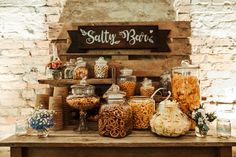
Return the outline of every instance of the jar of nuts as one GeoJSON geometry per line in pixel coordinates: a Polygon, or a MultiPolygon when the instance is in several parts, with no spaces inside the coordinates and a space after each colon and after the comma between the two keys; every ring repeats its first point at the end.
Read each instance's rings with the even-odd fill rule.
{"type": "Polygon", "coordinates": [[[131,99],[129,99],[128,104],[131,106],[133,115],[133,128],[136,129],[148,129],[150,125],[149,124],[150,121],[155,111],[155,101],[152,99],[147,97],[137,96],[135,97],[131,97],[131,99]]]}
{"type": "Polygon", "coordinates": [[[107,78],[108,76],[108,72],[109,66],[107,65],[107,61],[103,58],[105,57],[101,57],[95,62],[94,69],[95,78],[107,78]]]}
{"type": "Polygon", "coordinates": [[[121,138],[126,136],[131,133],[133,125],[132,122],[132,113],[131,106],[129,106],[125,99],[125,95],[121,92],[119,90],[119,86],[116,85],[116,88],[113,89],[113,91],[109,92],[108,97],[108,104],[106,104],[102,105],[99,112],[98,129],[100,135],[102,136],[106,136],[116,138],[121,138]]]}
{"type": "Polygon", "coordinates": [[[86,83],[86,77],[84,77],[80,82],[80,84],[74,85],[71,86],[72,90],[72,94],[70,95],[66,98],[67,104],[73,108],[80,110],[79,114],[80,112],[79,127],[78,125],[76,129],[75,127],[75,131],[83,132],[88,130],[86,119],[87,110],[91,109],[95,107],[99,104],[100,100],[100,98],[99,97],[95,95],[95,87],[86,83]]]}
{"type": "Polygon", "coordinates": [[[153,93],[155,88],[154,87],[152,84],[152,80],[148,79],[149,78],[144,78],[143,83],[142,81],[142,86],[140,88],[140,92],[141,96],[151,97],[151,96],[153,93]]]}
{"type": "Polygon", "coordinates": [[[136,76],[132,75],[133,71],[132,69],[125,68],[120,70],[121,73],[118,79],[118,84],[121,90],[125,92],[126,92],[126,96],[129,97],[134,95],[135,94],[136,82],[136,76]]]}
{"type": "Polygon", "coordinates": [[[86,62],[84,61],[82,57],[79,57],[78,59],[77,57],[76,66],[73,72],[73,79],[80,79],[84,77],[88,77],[88,70],[86,66],[86,62]]]}
{"type": "MultiPolygon", "coordinates": [[[[197,66],[192,65],[187,61],[185,60],[181,62],[182,66],[180,67],[176,67],[172,69],[172,91],[173,99],[175,100],[179,103],[180,107],[180,108],[183,112],[191,117],[191,114],[194,109],[199,107],[201,98],[200,93],[200,80],[199,78],[200,74],[199,67],[197,66]]],[[[191,130],[195,128],[195,124],[196,123],[192,122],[191,130]]]]}

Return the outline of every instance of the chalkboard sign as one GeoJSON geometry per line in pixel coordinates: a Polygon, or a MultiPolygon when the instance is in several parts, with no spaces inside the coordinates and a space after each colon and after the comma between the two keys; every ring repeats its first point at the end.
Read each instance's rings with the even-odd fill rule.
{"type": "Polygon", "coordinates": [[[169,52],[170,50],[167,43],[167,37],[170,31],[171,30],[159,30],[158,26],[141,26],[143,25],[134,26],[130,25],[126,26],[116,26],[108,25],[104,26],[101,25],[97,26],[78,26],[78,30],[72,31],[68,31],[69,34],[72,40],[72,42],[68,50],[69,54],[71,52],[85,51],[91,49],[146,49],[150,49],[157,52],[169,52]]]}

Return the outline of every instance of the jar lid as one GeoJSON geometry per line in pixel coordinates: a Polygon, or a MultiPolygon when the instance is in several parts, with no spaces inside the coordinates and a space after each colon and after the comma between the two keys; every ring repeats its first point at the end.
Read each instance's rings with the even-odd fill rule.
{"type": "Polygon", "coordinates": [[[121,74],[121,76],[128,76],[132,75],[133,71],[133,70],[128,68],[124,68],[120,70],[121,74]]]}
{"type": "Polygon", "coordinates": [[[103,58],[105,57],[100,57],[95,61],[97,65],[98,64],[107,64],[107,61],[103,58]]]}
{"type": "Polygon", "coordinates": [[[84,67],[86,66],[86,62],[84,61],[82,57],[78,57],[76,63],[77,66],[84,67]]]}
{"type": "Polygon", "coordinates": [[[82,88],[85,89],[83,88],[91,89],[96,88],[92,85],[86,84],[76,84],[71,86],[72,89],[77,88],[82,88]]]}
{"type": "Polygon", "coordinates": [[[88,90],[93,92],[89,92],[92,93],[93,93],[94,89],[95,91],[95,86],[88,84],[86,79],[88,78],[86,77],[82,78],[82,79],[79,84],[73,85],[70,87],[74,90],[77,89],[82,91],[80,92],[78,92],[82,95],[88,95],[88,90]]]}
{"type": "Polygon", "coordinates": [[[71,59],[70,58],[69,63],[74,64],[76,63],[76,60],[75,59],[71,59]]]}
{"type": "Polygon", "coordinates": [[[146,96],[133,96],[128,99],[132,101],[133,100],[137,102],[143,102],[145,100],[153,100],[153,99],[146,96]]]}
{"type": "Polygon", "coordinates": [[[152,80],[147,78],[144,78],[143,82],[142,83],[142,84],[144,87],[148,87],[152,86],[152,80]]]}
{"type": "Polygon", "coordinates": [[[174,67],[173,70],[174,70],[177,69],[175,70],[180,69],[199,69],[201,68],[197,65],[193,65],[189,63],[191,62],[188,60],[182,60],[181,62],[181,66],[177,67],[174,67]]]}
{"type": "Polygon", "coordinates": [[[120,91],[120,87],[118,85],[114,84],[112,84],[112,85],[103,96],[104,98],[113,99],[123,99],[126,95],[126,93],[122,91],[120,91]]]}

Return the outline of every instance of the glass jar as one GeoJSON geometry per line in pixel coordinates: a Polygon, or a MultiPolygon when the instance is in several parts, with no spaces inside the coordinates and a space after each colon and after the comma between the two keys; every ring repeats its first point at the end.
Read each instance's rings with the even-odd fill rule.
{"type": "Polygon", "coordinates": [[[161,92],[163,97],[167,97],[168,95],[168,91],[171,91],[171,73],[169,72],[165,72],[159,77],[161,78],[160,83],[160,88],[164,88],[163,89],[161,92]]]}
{"type": "Polygon", "coordinates": [[[168,100],[169,96],[164,101],[160,102],[159,106],[162,106],[161,109],[159,108],[150,121],[151,131],[157,134],[157,135],[171,137],[175,137],[186,134],[188,132],[191,125],[191,123],[189,119],[186,114],[185,114],[179,109],[179,105],[176,101],[172,101],[168,100]]]}
{"type": "MultiPolygon", "coordinates": [[[[176,67],[172,69],[172,91],[173,99],[177,101],[179,103],[180,107],[181,110],[190,117],[193,110],[194,109],[199,107],[201,98],[200,93],[200,79],[199,81],[200,73],[199,68],[200,67],[191,65],[186,61],[182,61],[182,66],[180,67],[176,67]]],[[[195,129],[195,124],[193,120],[192,123],[191,129],[195,129]]]]}
{"type": "Polygon", "coordinates": [[[131,97],[131,99],[129,99],[128,104],[131,106],[133,115],[133,128],[136,129],[148,129],[150,125],[150,121],[155,111],[155,101],[153,99],[146,97],[142,97],[138,96],[136,97],[131,97]]]}
{"type": "Polygon", "coordinates": [[[52,72],[52,77],[54,80],[58,80],[62,79],[62,71],[60,70],[54,70],[50,71],[52,72]]]}
{"type": "Polygon", "coordinates": [[[142,86],[140,88],[140,92],[141,96],[151,97],[151,96],[153,93],[155,89],[153,85],[152,84],[152,80],[148,79],[149,78],[144,78],[143,83],[142,81],[142,86]]]}
{"type": "Polygon", "coordinates": [[[107,65],[107,61],[103,58],[105,57],[101,57],[95,62],[94,69],[95,78],[107,78],[108,76],[108,72],[109,66],[107,65]]]}
{"type": "Polygon", "coordinates": [[[83,77],[79,84],[73,85],[71,86],[72,94],[73,95],[84,97],[88,96],[92,96],[95,95],[95,86],[91,85],[88,84],[85,76],[84,79],[83,77]]]}
{"type": "Polygon", "coordinates": [[[133,71],[132,69],[125,68],[120,70],[121,74],[118,79],[118,84],[121,90],[125,92],[126,92],[126,96],[129,97],[134,95],[135,94],[136,82],[136,76],[132,75],[133,71]]]}
{"type": "Polygon", "coordinates": [[[27,133],[27,125],[28,127],[27,122],[27,117],[22,115],[20,110],[18,107],[17,111],[17,115],[15,129],[15,133],[17,136],[26,135],[27,133]]]}
{"type": "Polygon", "coordinates": [[[53,44],[52,47],[52,53],[53,51],[51,58],[50,57],[50,62],[46,65],[45,72],[46,75],[48,79],[53,79],[57,80],[62,79],[62,69],[63,67],[62,62],[59,57],[58,55],[57,48],[55,44],[53,44]]]}
{"type": "Polygon", "coordinates": [[[82,57],[79,57],[78,59],[77,57],[76,66],[74,69],[73,74],[73,79],[82,79],[84,77],[88,77],[88,70],[86,66],[86,62],[84,61],[82,57]]]}
{"type": "Polygon", "coordinates": [[[229,138],[231,135],[231,123],[229,119],[225,119],[221,118],[222,119],[217,119],[217,137],[222,138],[229,138]]]}
{"type": "Polygon", "coordinates": [[[69,106],[70,106],[81,111],[80,112],[79,126],[78,126],[73,130],[81,132],[89,130],[88,129],[87,122],[86,120],[87,110],[91,109],[95,107],[99,104],[100,100],[100,98],[99,97],[95,95],[95,87],[91,85],[87,84],[86,79],[86,77],[80,81],[80,84],[71,86],[72,90],[72,94],[67,97],[66,100],[69,106]]]}
{"type": "Polygon", "coordinates": [[[109,93],[108,98],[108,104],[106,104],[102,105],[99,111],[98,130],[100,135],[102,136],[106,136],[116,138],[121,138],[126,136],[131,133],[133,125],[132,122],[132,113],[131,106],[129,106],[124,97],[126,96],[119,92],[119,88],[117,85],[117,87],[114,91],[109,93]]]}
{"type": "Polygon", "coordinates": [[[70,61],[66,63],[66,67],[64,71],[64,79],[73,79],[73,73],[75,66],[75,60],[74,59],[70,59],[70,61]]]}

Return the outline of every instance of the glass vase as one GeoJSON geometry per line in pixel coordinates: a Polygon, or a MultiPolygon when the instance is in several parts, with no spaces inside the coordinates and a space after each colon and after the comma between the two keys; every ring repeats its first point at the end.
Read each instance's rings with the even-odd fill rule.
{"type": "Polygon", "coordinates": [[[52,77],[55,81],[56,80],[62,79],[62,72],[59,70],[52,70],[52,77]]]}
{"type": "Polygon", "coordinates": [[[207,133],[207,131],[203,130],[196,126],[195,129],[195,135],[198,137],[203,137],[201,138],[206,137],[207,133]]]}
{"type": "Polygon", "coordinates": [[[49,133],[49,130],[47,129],[43,129],[41,130],[37,130],[37,135],[39,138],[43,138],[48,137],[49,133]]]}

